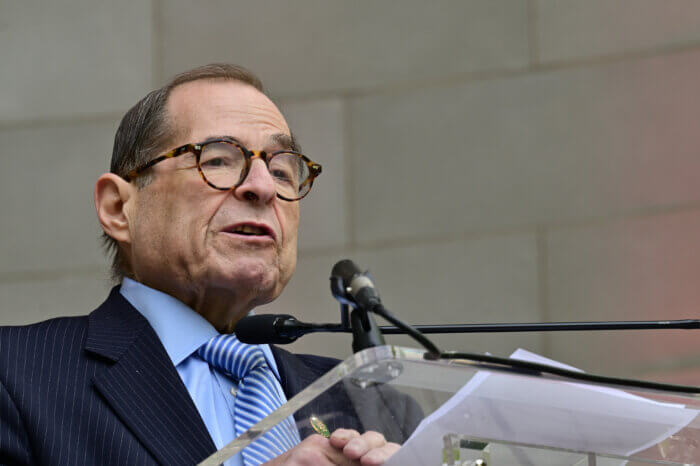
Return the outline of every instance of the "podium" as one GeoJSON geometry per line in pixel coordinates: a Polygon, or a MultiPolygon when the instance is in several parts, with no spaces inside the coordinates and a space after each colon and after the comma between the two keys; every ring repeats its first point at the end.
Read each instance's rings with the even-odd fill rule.
{"type": "Polygon", "coordinates": [[[526,371],[507,365],[466,359],[454,360],[425,360],[423,350],[382,345],[355,354],[315,381],[277,410],[199,465],[206,466],[221,464],[287,417],[293,416],[302,438],[313,433],[312,421],[320,420],[332,431],[339,427],[380,431],[388,440],[403,444],[401,450],[389,461],[388,465],[537,465],[700,464],[700,395],[664,390],[597,383],[583,383],[566,377],[526,371]]]}

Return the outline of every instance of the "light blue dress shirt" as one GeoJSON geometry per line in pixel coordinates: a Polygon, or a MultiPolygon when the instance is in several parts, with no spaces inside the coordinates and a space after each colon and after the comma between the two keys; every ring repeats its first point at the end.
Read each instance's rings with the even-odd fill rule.
{"type": "MultiPolygon", "coordinates": [[[[128,278],[124,278],[119,291],[148,321],[155,331],[185,385],[217,448],[221,449],[235,438],[234,415],[234,401],[237,385],[234,380],[212,367],[196,353],[199,348],[219,333],[210,323],[199,314],[172,296],[146,286],[128,278]]],[[[279,373],[272,353],[268,345],[259,345],[277,380],[277,391],[284,404],[287,400],[279,382],[279,373]]],[[[243,456],[239,453],[223,464],[229,466],[243,466],[243,456]]]]}

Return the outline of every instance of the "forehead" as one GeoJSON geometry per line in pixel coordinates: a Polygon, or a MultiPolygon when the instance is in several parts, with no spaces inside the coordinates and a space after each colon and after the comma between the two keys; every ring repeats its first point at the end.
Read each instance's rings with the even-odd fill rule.
{"type": "Polygon", "coordinates": [[[175,128],[176,140],[172,145],[178,145],[195,142],[200,142],[212,136],[228,135],[236,138],[252,148],[274,142],[276,135],[282,134],[290,136],[290,130],[281,112],[269,98],[253,87],[239,81],[217,79],[215,80],[199,80],[182,84],[171,91],[167,104],[168,114],[175,128]]]}

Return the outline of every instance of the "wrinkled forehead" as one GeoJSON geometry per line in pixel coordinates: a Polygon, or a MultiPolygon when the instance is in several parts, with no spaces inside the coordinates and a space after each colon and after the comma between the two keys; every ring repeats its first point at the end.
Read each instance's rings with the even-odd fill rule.
{"type": "Polygon", "coordinates": [[[215,135],[226,135],[234,137],[242,143],[253,148],[275,144],[286,136],[291,140],[291,132],[285,119],[275,104],[265,95],[250,85],[239,81],[216,79],[214,80],[200,80],[182,84],[172,90],[167,103],[168,117],[177,139],[173,145],[200,142],[215,135]]]}

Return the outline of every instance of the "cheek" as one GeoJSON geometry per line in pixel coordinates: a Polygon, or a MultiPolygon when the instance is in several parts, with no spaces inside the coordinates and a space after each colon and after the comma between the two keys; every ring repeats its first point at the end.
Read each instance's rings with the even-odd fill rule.
{"type": "Polygon", "coordinates": [[[141,253],[145,255],[151,256],[163,254],[166,251],[178,251],[178,241],[182,241],[182,230],[179,226],[174,225],[173,218],[175,213],[161,204],[160,208],[145,209],[140,213],[138,222],[135,233],[138,241],[142,244],[141,253]],[[180,231],[181,235],[174,235],[175,231],[180,231]]]}
{"type": "Polygon", "coordinates": [[[156,198],[152,198],[150,206],[143,210],[147,212],[142,216],[142,228],[139,233],[152,250],[150,254],[166,252],[169,257],[178,261],[191,261],[204,255],[204,243],[206,239],[206,228],[208,223],[206,218],[207,206],[200,199],[183,195],[183,190],[179,189],[175,194],[171,189],[156,198]]]}
{"type": "Polygon", "coordinates": [[[290,206],[284,206],[288,209],[282,209],[278,214],[278,219],[279,217],[283,232],[285,241],[285,247],[296,251],[298,231],[299,221],[299,214],[298,203],[290,206]]]}
{"type": "Polygon", "coordinates": [[[291,275],[295,267],[297,255],[297,244],[299,217],[298,203],[287,207],[289,208],[277,210],[284,237],[283,249],[282,253],[283,261],[282,265],[286,273],[291,275]]]}

